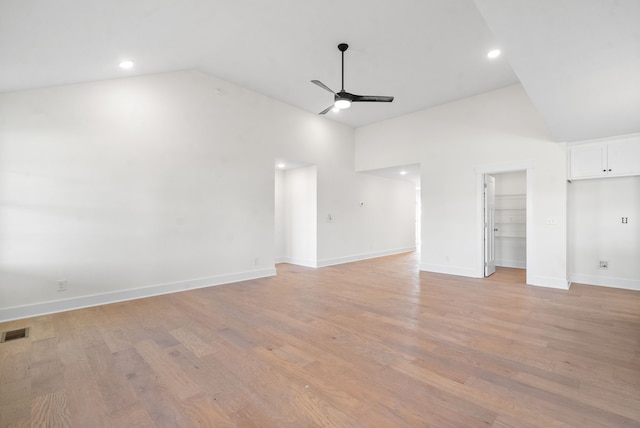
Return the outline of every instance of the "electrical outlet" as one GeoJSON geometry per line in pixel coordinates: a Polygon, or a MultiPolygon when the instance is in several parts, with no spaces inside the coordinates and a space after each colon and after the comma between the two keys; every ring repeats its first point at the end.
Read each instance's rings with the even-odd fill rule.
{"type": "Polygon", "coordinates": [[[65,279],[61,279],[63,280],[57,280],[57,290],[58,292],[67,291],[67,280],[65,279]]]}
{"type": "Polygon", "coordinates": [[[603,260],[599,261],[599,269],[603,269],[604,270],[608,269],[608,261],[601,261],[603,260]]]}
{"type": "Polygon", "coordinates": [[[622,217],[622,224],[628,224],[628,217],[622,217]]]}
{"type": "Polygon", "coordinates": [[[257,257],[255,257],[254,260],[254,265],[257,266],[259,265],[260,261],[261,260],[257,257]]]}

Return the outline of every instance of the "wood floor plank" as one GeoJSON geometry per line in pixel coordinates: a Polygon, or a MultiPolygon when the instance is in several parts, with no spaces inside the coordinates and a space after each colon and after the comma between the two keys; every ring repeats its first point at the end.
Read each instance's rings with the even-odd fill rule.
{"type": "Polygon", "coordinates": [[[0,427],[19,426],[31,426],[31,396],[30,381],[27,377],[15,381],[0,384],[0,427]]]}
{"type": "Polygon", "coordinates": [[[145,409],[142,404],[138,403],[113,413],[110,417],[110,424],[113,428],[122,427],[151,428],[155,427],[156,425],[145,409]]]}
{"type": "MultiPolygon", "coordinates": [[[[139,354],[131,348],[117,352],[114,356],[116,360],[116,367],[127,371],[127,378],[145,412],[151,419],[156,427],[188,427],[197,426],[188,419],[170,387],[167,387],[165,382],[161,382],[158,376],[139,354]]],[[[120,417],[124,408],[116,412],[115,417],[120,417]]]]}
{"type": "Polygon", "coordinates": [[[180,401],[201,393],[201,391],[193,381],[184,375],[180,367],[172,362],[170,358],[161,351],[159,346],[154,341],[148,340],[136,344],[135,350],[140,355],[153,371],[159,382],[165,385],[165,387],[176,399],[180,401]]]}
{"type": "Polygon", "coordinates": [[[101,427],[110,425],[107,406],[111,404],[109,400],[105,401],[101,393],[98,383],[96,379],[96,375],[87,361],[79,360],[73,363],[65,364],[64,368],[65,388],[70,418],[73,426],[94,426],[101,427]]]}
{"type": "Polygon", "coordinates": [[[67,406],[66,393],[61,390],[51,393],[49,393],[33,398],[31,408],[31,420],[32,426],[37,426],[58,427],[63,428],[72,426],[67,406]]]}
{"type": "MultiPolygon", "coordinates": [[[[612,411],[622,416],[628,417],[630,421],[636,420],[640,420],[640,396],[632,397],[625,396],[616,390],[615,399],[611,399],[604,403],[602,398],[609,393],[601,387],[596,390],[590,389],[569,387],[525,373],[520,373],[511,379],[532,387],[555,394],[569,400],[578,398],[581,403],[599,408],[607,412],[612,411]]],[[[609,398],[612,398],[609,394],[609,398]]]]}
{"type": "Polygon", "coordinates": [[[196,357],[200,358],[207,355],[214,353],[215,349],[197,336],[187,329],[183,328],[174,329],[169,332],[174,337],[186,348],[193,353],[196,357]]]}
{"type": "Polygon", "coordinates": [[[32,342],[30,372],[29,376],[31,380],[31,389],[32,397],[44,396],[64,389],[64,378],[62,368],[63,367],[58,353],[57,344],[57,338],[50,338],[32,342]]]}
{"type": "Polygon", "coordinates": [[[183,401],[182,405],[188,418],[198,427],[215,428],[231,428],[235,426],[233,421],[224,410],[219,408],[216,402],[212,402],[211,398],[205,395],[197,395],[183,401]]]}
{"type": "Polygon", "coordinates": [[[464,278],[418,271],[419,259],[416,252],[317,269],[284,264],[277,265],[278,276],[2,323],[0,331],[30,326],[30,337],[0,344],[0,428],[13,426],[136,427],[494,427],[640,427],[640,292],[574,284],[569,291],[526,286],[524,270],[500,268],[489,278],[464,278]]]}

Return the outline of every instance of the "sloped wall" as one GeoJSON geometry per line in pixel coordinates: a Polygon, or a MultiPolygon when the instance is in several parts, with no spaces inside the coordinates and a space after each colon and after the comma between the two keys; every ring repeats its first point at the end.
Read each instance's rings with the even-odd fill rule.
{"type": "Polygon", "coordinates": [[[516,171],[526,165],[530,170],[527,175],[528,197],[531,202],[531,216],[527,232],[527,280],[529,284],[567,288],[567,246],[566,149],[565,144],[553,142],[541,119],[521,86],[517,85],[357,129],[356,134],[356,170],[367,170],[419,162],[421,166],[422,236],[421,269],[426,270],[468,276],[482,276],[482,249],[479,216],[478,171],[507,171],[512,165],[516,171]]]}

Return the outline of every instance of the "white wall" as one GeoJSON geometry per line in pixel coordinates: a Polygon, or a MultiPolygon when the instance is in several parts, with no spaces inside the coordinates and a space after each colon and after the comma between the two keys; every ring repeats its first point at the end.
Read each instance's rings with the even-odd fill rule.
{"type": "Polygon", "coordinates": [[[524,171],[517,171],[515,172],[492,174],[496,179],[495,187],[496,195],[526,195],[526,175],[524,171]]]}
{"type": "Polygon", "coordinates": [[[285,217],[284,180],[284,171],[276,168],[275,173],[274,200],[274,228],[275,250],[275,263],[283,262],[286,258],[285,235],[285,217]]]}
{"type": "Polygon", "coordinates": [[[421,269],[431,271],[470,276],[482,276],[481,222],[479,222],[479,171],[504,171],[528,168],[527,179],[530,215],[527,233],[527,280],[528,284],[567,288],[566,172],[565,145],[553,142],[544,124],[521,86],[517,85],[357,129],[356,134],[356,170],[367,170],[421,162],[422,236],[421,269]],[[547,218],[555,219],[555,224],[547,224],[547,218]]]}
{"type": "MultiPolygon", "coordinates": [[[[275,274],[274,159],[291,158],[318,166],[318,211],[337,209],[345,222],[356,220],[359,207],[353,205],[366,185],[353,168],[353,129],[292,107],[199,72],[180,72],[0,94],[0,320],[275,274]],[[67,291],[57,292],[57,279],[67,279],[67,291]]],[[[343,225],[351,237],[345,242],[341,230],[327,229],[318,244],[319,255],[333,260],[358,253],[367,241],[379,247],[386,245],[389,232],[380,228],[366,229],[353,223],[343,225]]]]}
{"type": "Polygon", "coordinates": [[[569,190],[570,250],[571,281],[596,285],[610,286],[640,290],[640,177],[626,177],[585,180],[575,180],[568,185],[569,190]],[[599,269],[600,260],[609,262],[608,270],[599,269]],[[628,224],[622,224],[622,217],[628,217],[628,224]]]}
{"type": "Polygon", "coordinates": [[[319,188],[319,200],[324,204],[319,204],[318,219],[318,266],[324,266],[356,260],[415,250],[415,185],[406,181],[389,179],[368,174],[358,174],[355,181],[349,182],[340,173],[319,176],[319,181],[325,185],[319,188]],[[330,213],[333,221],[327,220],[330,213]],[[326,239],[332,235],[337,239],[326,239]],[[334,202],[326,202],[333,197],[334,202]]]}

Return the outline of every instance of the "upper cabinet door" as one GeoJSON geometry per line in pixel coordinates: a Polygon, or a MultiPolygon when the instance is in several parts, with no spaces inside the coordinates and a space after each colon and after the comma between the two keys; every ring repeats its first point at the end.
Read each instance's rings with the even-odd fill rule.
{"type": "Polygon", "coordinates": [[[603,177],[607,175],[607,152],[605,144],[588,145],[571,147],[569,151],[569,174],[571,179],[603,177]]]}
{"type": "Polygon", "coordinates": [[[612,176],[631,175],[640,175],[640,138],[630,139],[608,144],[608,174],[612,176]]]}
{"type": "Polygon", "coordinates": [[[622,137],[617,137],[613,139],[569,146],[568,151],[568,157],[569,179],[580,179],[640,175],[640,134],[622,137]]]}

